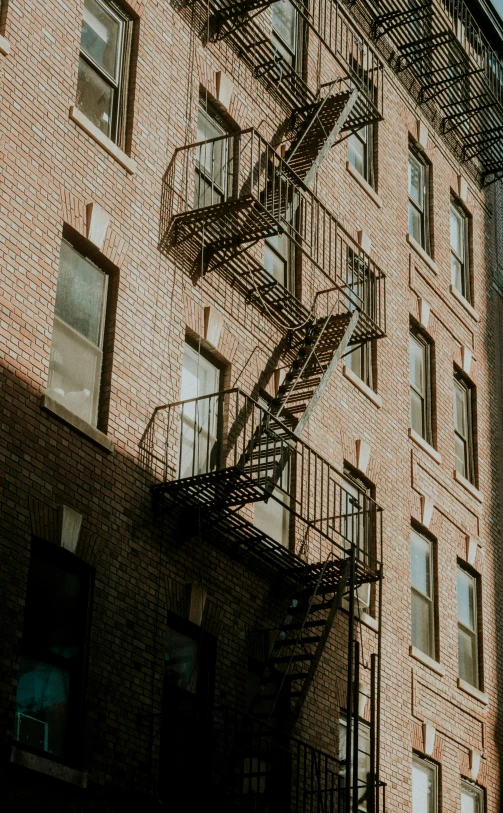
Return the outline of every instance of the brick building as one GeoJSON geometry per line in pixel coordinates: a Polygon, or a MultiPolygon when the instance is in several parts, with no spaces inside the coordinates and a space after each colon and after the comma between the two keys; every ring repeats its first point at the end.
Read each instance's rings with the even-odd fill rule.
{"type": "Polygon", "coordinates": [[[503,171],[503,29],[490,3],[460,0],[352,2],[329,0],[78,0],[0,0],[1,563],[2,629],[0,692],[2,811],[96,811],[217,808],[228,811],[494,813],[501,809],[500,770],[502,751],[501,558],[502,258],[497,229],[503,171]]]}

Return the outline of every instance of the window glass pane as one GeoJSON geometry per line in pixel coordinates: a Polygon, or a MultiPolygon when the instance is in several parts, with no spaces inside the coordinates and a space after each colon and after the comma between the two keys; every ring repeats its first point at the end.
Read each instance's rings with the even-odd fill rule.
{"type": "Polygon", "coordinates": [[[458,211],[451,205],[450,214],[450,225],[451,247],[452,249],[463,262],[464,259],[464,219],[458,211]]]}
{"type": "Polygon", "coordinates": [[[22,656],[20,663],[20,668],[16,699],[16,738],[22,743],[46,752],[62,756],[65,752],[65,743],[67,732],[70,683],[70,673],[68,669],[40,660],[22,656]]]}
{"type": "Polygon", "coordinates": [[[409,154],[409,196],[414,203],[422,210],[424,206],[424,168],[422,164],[409,154]]]}
{"type": "Polygon", "coordinates": [[[107,277],[103,272],[82,256],[64,241],[61,246],[60,262],[59,266],[55,308],[56,315],[94,344],[101,347],[102,343],[102,331],[107,277]]]}
{"type": "Polygon", "coordinates": [[[56,317],[54,321],[49,369],[47,394],[88,423],[96,425],[98,408],[102,361],[102,352],[56,317]]]}
{"type": "Polygon", "coordinates": [[[482,793],[473,787],[473,789],[466,785],[463,785],[461,791],[461,813],[483,813],[482,800],[482,793]]]}
{"type": "Polygon", "coordinates": [[[458,257],[451,253],[451,271],[452,285],[462,296],[466,297],[466,286],[465,281],[464,268],[458,257]]]}
{"type": "Polygon", "coordinates": [[[273,3],[272,12],[273,28],[275,33],[279,36],[291,53],[295,52],[296,36],[296,11],[292,4],[287,0],[279,0],[279,2],[273,3]]]}
{"type": "Polygon", "coordinates": [[[421,651],[431,657],[434,657],[433,622],[432,614],[433,608],[431,602],[414,591],[412,591],[411,598],[411,631],[412,645],[416,647],[421,651]]]}
{"type": "Polygon", "coordinates": [[[114,89],[102,79],[98,72],[87,63],[84,59],[80,58],[79,62],[76,105],[81,112],[108,137],[112,137],[112,115],[114,99],[114,89]]]}
{"type": "Polygon", "coordinates": [[[196,692],[199,666],[199,647],[197,642],[190,637],[168,627],[167,643],[165,657],[165,676],[170,686],[180,688],[193,694],[196,692]]]}
{"type": "Polygon", "coordinates": [[[475,583],[474,578],[465,571],[458,567],[457,574],[457,596],[458,620],[471,630],[475,630],[475,583]]]}
{"type": "Polygon", "coordinates": [[[418,341],[412,334],[409,338],[410,360],[410,382],[419,393],[424,395],[425,389],[426,348],[424,344],[418,341]]]}
{"type": "MultiPolygon", "coordinates": [[[[181,408],[181,427],[179,461],[179,478],[188,477],[214,470],[217,465],[217,442],[219,403],[219,397],[204,398],[200,401],[187,404],[181,408]]],[[[183,360],[180,401],[188,400],[219,392],[220,370],[189,345],[185,344],[183,360]]]]}
{"type": "Polygon", "coordinates": [[[112,78],[116,79],[118,70],[118,58],[121,29],[121,23],[110,12],[95,0],[84,0],[83,16],[81,38],[81,49],[95,61],[112,78]]]}
{"type": "Polygon", "coordinates": [[[409,201],[409,232],[414,239],[419,245],[423,246],[423,239],[422,216],[419,210],[409,201]]]}
{"type": "Polygon", "coordinates": [[[418,760],[414,760],[412,770],[412,807],[413,813],[435,813],[436,809],[436,791],[435,774],[434,769],[425,763],[422,763],[418,760]]]}
{"type": "Polygon", "coordinates": [[[460,435],[455,435],[455,466],[457,473],[464,477],[467,477],[466,444],[463,439],[458,436],[460,435]]]}
{"type": "Polygon", "coordinates": [[[196,183],[195,204],[196,208],[221,202],[226,190],[226,184],[228,168],[227,163],[227,142],[225,138],[216,142],[212,140],[226,134],[221,126],[205,111],[200,108],[198,116],[197,142],[208,141],[209,143],[200,145],[196,152],[196,165],[200,171],[196,174],[196,183]]]}
{"type": "Polygon", "coordinates": [[[357,345],[348,353],[344,357],[344,361],[347,367],[352,370],[352,372],[360,378],[364,380],[364,353],[362,345],[357,345]]]}
{"type": "Polygon", "coordinates": [[[290,513],[287,506],[290,504],[290,496],[278,487],[274,489],[273,494],[277,499],[269,499],[267,503],[263,501],[256,502],[254,509],[254,526],[258,529],[262,531],[277,542],[287,547],[289,540],[289,523],[290,513]]]}
{"type": "MultiPolygon", "coordinates": [[[[359,721],[358,728],[358,811],[367,811],[367,805],[369,785],[371,771],[370,746],[370,729],[368,725],[359,721]]],[[[346,719],[341,719],[339,727],[339,760],[346,760],[346,741],[347,723],[346,719]]],[[[340,787],[345,788],[345,767],[342,765],[340,773],[340,787]]],[[[352,725],[353,737],[354,735],[354,726],[352,725]]],[[[351,766],[353,763],[352,754],[351,756],[351,766]]]]}
{"type": "Polygon", "coordinates": [[[424,400],[411,388],[410,395],[410,407],[411,417],[410,415],[411,428],[423,438],[425,434],[424,415],[424,400]]]}
{"type": "Polygon", "coordinates": [[[182,372],[180,400],[186,400],[215,393],[219,391],[220,370],[206,358],[189,345],[185,343],[182,367],[182,372]]]}
{"type": "Polygon", "coordinates": [[[467,390],[457,382],[455,382],[454,389],[454,425],[456,430],[463,438],[467,438],[467,423],[466,419],[467,415],[467,390]]]}
{"type": "Polygon", "coordinates": [[[366,128],[356,133],[351,134],[348,139],[348,161],[367,181],[366,152],[366,144],[360,135],[366,132],[366,128]]]}
{"type": "Polygon", "coordinates": [[[427,540],[415,533],[411,533],[411,585],[426,596],[431,598],[431,567],[430,544],[427,540]]]}
{"type": "Polygon", "coordinates": [[[264,266],[267,272],[278,282],[283,286],[289,288],[288,271],[289,242],[287,235],[274,235],[266,241],[264,247],[264,266]]]}
{"type": "Polygon", "coordinates": [[[476,652],[476,641],[475,636],[459,627],[458,630],[458,650],[459,672],[459,677],[467,682],[471,685],[477,687],[478,683],[477,675],[476,652]]]}

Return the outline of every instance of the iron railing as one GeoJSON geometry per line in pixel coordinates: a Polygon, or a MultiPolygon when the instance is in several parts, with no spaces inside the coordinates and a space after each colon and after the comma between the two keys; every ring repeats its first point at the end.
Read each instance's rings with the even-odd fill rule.
{"type": "Polygon", "coordinates": [[[405,0],[382,0],[377,4],[364,0],[352,0],[348,5],[409,89],[420,103],[431,106],[431,118],[447,138],[462,162],[472,163],[483,185],[503,177],[503,59],[491,45],[463,0],[430,0],[424,2],[405,0]]]}
{"type": "Polygon", "coordinates": [[[273,810],[277,813],[358,813],[363,803],[368,811],[384,813],[384,785],[369,775],[365,780],[357,776],[355,804],[351,793],[348,809],[346,795],[346,762],[310,745],[302,740],[248,715],[228,708],[219,708],[214,711],[213,792],[218,803],[233,805],[232,809],[260,813],[273,810]]]}
{"type": "Polygon", "coordinates": [[[335,551],[343,559],[354,545],[361,570],[376,573],[381,549],[381,509],[368,494],[348,483],[340,472],[255,401],[238,389],[232,389],[156,408],[142,442],[143,461],[155,476],[154,494],[162,498],[168,496],[187,505],[202,505],[224,514],[230,510],[269,499],[283,518],[284,535],[279,541],[294,554],[302,556],[310,563],[325,561],[330,551],[335,551]]]}
{"type": "Polygon", "coordinates": [[[285,233],[312,266],[333,285],[343,288],[349,286],[358,298],[357,306],[373,320],[382,336],[385,331],[385,276],[376,263],[340,224],[336,218],[290,169],[274,149],[254,128],[177,149],[165,179],[164,245],[181,246],[195,237],[206,247],[208,259],[218,253],[237,254],[237,249],[279,233],[285,233]]]}
{"type": "Polygon", "coordinates": [[[357,28],[344,8],[337,0],[312,0],[308,3],[298,0],[290,0],[298,17],[297,46],[293,66],[274,44],[271,6],[274,0],[252,3],[241,0],[186,0],[182,5],[199,6],[198,29],[210,40],[226,40],[250,66],[257,77],[264,79],[294,108],[301,108],[314,102],[320,98],[317,72],[309,68],[307,56],[310,47],[314,51],[320,44],[322,48],[325,83],[340,83],[347,87],[356,87],[360,92],[364,105],[359,107],[360,127],[367,121],[382,119],[383,103],[383,65],[377,51],[357,28]]]}

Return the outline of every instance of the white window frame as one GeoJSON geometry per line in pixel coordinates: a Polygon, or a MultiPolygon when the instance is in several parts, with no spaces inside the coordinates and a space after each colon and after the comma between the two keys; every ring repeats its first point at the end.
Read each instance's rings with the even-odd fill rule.
{"type": "Polygon", "coordinates": [[[475,799],[476,801],[475,813],[485,813],[485,794],[483,789],[465,780],[461,780],[461,799],[464,794],[475,799]]]}

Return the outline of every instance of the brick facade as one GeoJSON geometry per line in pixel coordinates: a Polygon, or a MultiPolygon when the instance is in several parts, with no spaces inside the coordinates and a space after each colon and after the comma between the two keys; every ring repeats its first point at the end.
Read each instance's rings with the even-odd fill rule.
{"type": "MultiPolygon", "coordinates": [[[[133,798],[142,810],[158,799],[164,657],[168,613],[187,618],[187,584],[202,585],[208,593],[200,626],[216,638],[215,704],[244,707],[248,631],[278,626],[288,606],[288,588],[211,544],[195,523],[190,532],[177,514],[160,519],[151,508],[152,473],[143,456],[142,441],[155,408],[178,400],[185,336],[206,348],[225,369],[225,384],[254,396],[273,391],[274,371],[284,365],[281,330],[218,271],[194,278],[161,242],[167,171],[176,149],[195,141],[199,93],[216,102],[218,72],[232,79],[233,91],[225,117],[240,130],[253,126],[272,142],[289,109],[260,82],[226,42],[204,44],[191,25],[191,6],[148,0],[119,3],[135,20],[125,166],[68,115],[75,102],[82,9],[82,2],[41,4],[28,0],[3,0],[0,37],[0,362],[1,380],[0,557],[1,621],[0,736],[2,740],[3,810],[116,811],[133,798]],[[85,789],[58,775],[13,764],[14,713],[30,551],[34,537],[59,545],[61,506],[69,506],[84,517],[75,555],[92,568],[94,583],[80,771],[88,775],[85,789]],[[109,307],[101,405],[97,430],[89,434],[43,399],[47,386],[60,246],[64,237],[109,273],[109,307]],[[89,241],[91,204],[100,206],[111,218],[101,248],[89,241]]],[[[420,110],[387,64],[384,71],[384,120],[377,125],[377,195],[371,195],[347,168],[346,141],[331,150],[315,180],[314,191],[356,241],[361,230],[371,239],[371,256],[386,274],[387,336],[375,342],[374,397],[368,397],[338,366],[302,438],[338,468],[359,468],[362,442],[371,450],[364,473],[383,509],[381,767],[388,813],[412,812],[411,761],[413,752],[425,754],[425,724],[435,728],[432,758],[441,767],[441,812],[458,813],[461,777],[472,779],[473,754],[482,756],[476,782],[486,790],[487,813],[501,810],[500,765],[503,750],[501,632],[503,570],[501,559],[501,386],[503,306],[501,298],[503,249],[492,244],[498,189],[481,190],[423,115],[422,150],[431,165],[432,263],[407,242],[407,159],[409,143],[418,144],[420,110]],[[410,655],[410,523],[434,539],[436,553],[439,672],[410,655]],[[458,688],[456,565],[468,558],[469,537],[472,541],[470,568],[481,577],[480,626],[483,695],[474,696],[458,688]],[[421,326],[434,345],[434,457],[409,437],[409,320],[421,326]],[[478,488],[470,490],[454,478],[453,367],[463,370],[476,389],[475,449],[478,488]],[[451,292],[449,213],[450,194],[460,197],[460,178],[467,182],[463,203],[472,220],[473,309],[467,309],[451,292]]],[[[344,708],[347,616],[343,611],[332,631],[295,733],[305,741],[337,757],[340,710],[344,708]]],[[[358,624],[364,661],[378,643],[373,625],[358,624]]],[[[305,276],[300,293],[309,306],[317,283],[305,276]]]]}

